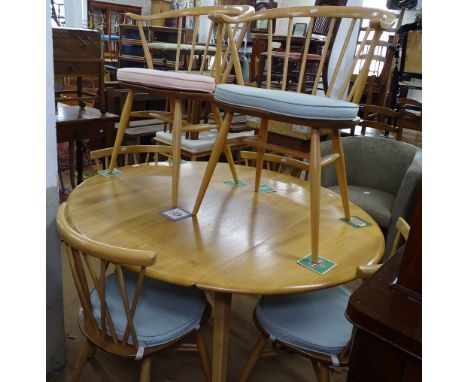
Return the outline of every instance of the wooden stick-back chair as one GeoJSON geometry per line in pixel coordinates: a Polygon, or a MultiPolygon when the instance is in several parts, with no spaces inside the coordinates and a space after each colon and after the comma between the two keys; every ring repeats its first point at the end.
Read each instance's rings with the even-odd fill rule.
{"type": "MultiPolygon", "coordinates": [[[[111,173],[116,164],[116,157],[131,116],[161,119],[172,126],[172,153],[173,163],[172,186],[172,206],[176,207],[177,203],[181,148],[181,134],[189,132],[196,133],[214,128],[219,129],[223,120],[213,98],[213,91],[216,84],[227,80],[234,64],[237,74],[240,69],[240,62],[231,60],[231,51],[223,45],[228,36],[233,37],[229,41],[234,52],[238,50],[247,30],[247,25],[235,25],[233,30],[226,28],[225,24],[211,21],[206,42],[198,40],[201,36],[199,32],[201,17],[213,13],[237,16],[254,12],[251,6],[204,6],[165,12],[148,16],[142,16],[129,13],[128,18],[136,21],[140,34],[147,68],[122,68],[117,71],[117,78],[123,87],[128,88],[129,92],[122,113],[109,168],[111,173]],[[168,19],[177,19],[177,43],[147,42],[143,28],[144,23],[168,19]],[[169,112],[132,112],[133,96],[136,90],[165,97],[169,100],[169,112]],[[210,106],[215,124],[200,124],[193,120],[183,120],[182,104],[185,100],[197,102],[205,102],[210,106]],[[154,68],[151,50],[156,51],[161,49],[172,50],[175,54],[174,71],[158,70],[154,68]],[[183,25],[188,25],[187,18],[194,18],[193,30],[184,29],[183,25]],[[212,43],[216,35],[216,45],[212,43]]],[[[224,143],[223,148],[234,179],[237,180],[233,158],[229,145],[224,143]]],[[[242,83],[242,76],[236,79],[242,83]]]]}
{"type": "MultiPolygon", "coordinates": [[[[124,166],[140,164],[159,163],[158,154],[164,154],[170,158],[172,148],[168,146],[156,145],[134,145],[130,146],[121,146],[118,155],[122,156],[122,165],[124,166]],[[153,162],[149,162],[152,158],[153,162]]],[[[94,160],[104,170],[108,169],[114,148],[110,146],[110,148],[99,149],[90,152],[90,158],[94,160]]]]}
{"type": "Polygon", "coordinates": [[[150,356],[184,339],[191,334],[195,334],[197,346],[206,380],[211,381],[210,364],[204,339],[199,329],[209,318],[211,309],[203,293],[195,287],[188,288],[162,283],[145,277],[145,269],[156,262],[156,252],[151,250],[137,250],[118,247],[94,241],[74,230],[67,221],[67,204],[63,203],[58,210],[56,219],[58,230],[65,243],[65,249],[81,305],[78,320],[78,324],[86,339],[72,372],[70,381],[77,381],[86,362],[97,347],[116,356],[141,361],[140,381],[150,382],[151,368],[150,356]],[[156,319],[162,310],[168,319],[156,319]],[[198,322],[192,322],[192,317],[198,317],[198,322]],[[186,326],[180,331],[181,324],[186,326]]]}
{"type": "MultiPolygon", "coordinates": [[[[324,6],[322,7],[294,7],[269,10],[245,16],[233,17],[220,15],[216,18],[226,23],[251,23],[260,20],[268,20],[268,44],[267,81],[266,88],[245,87],[232,84],[220,84],[215,87],[215,98],[217,105],[226,112],[223,125],[218,135],[192,213],[197,214],[225,143],[228,130],[234,113],[236,112],[261,118],[258,136],[244,140],[247,145],[257,149],[257,165],[255,185],[255,192],[259,189],[264,154],[266,150],[303,159],[304,153],[267,143],[268,121],[273,120],[311,127],[311,139],[309,165],[312,261],[318,262],[321,161],[319,128],[330,128],[334,151],[327,164],[334,163],[337,171],[345,218],[350,219],[344,157],[339,133],[341,129],[354,127],[360,120],[357,116],[359,103],[368,73],[373,52],[383,30],[390,27],[395,17],[392,13],[377,9],[347,6],[324,6]],[[309,18],[306,36],[306,46],[313,31],[315,20],[320,17],[327,17],[331,19],[327,37],[322,52],[311,95],[300,93],[305,71],[307,58],[305,54],[300,67],[299,83],[296,92],[286,91],[292,26],[296,17],[309,18]],[[282,90],[271,90],[271,52],[273,20],[283,18],[288,19],[288,27],[282,85],[282,90]],[[329,56],[337,61],[330,64],[331,74],[325,96],[319,96],[317,92],[320,80],[323,76],[325,60],[329,56]],[[368,23],[363,41],[372,40],[371,44],[355,48],[359,28],[364,22],[368,23]],[[357,78],[351,87],[350,82],[359,57],[361,58],[367,48],[367,58],[359,70],[357,78]],[[332,54],[328,54],[332,33],[338,20],[340,25],[332,54]],[[342,45],[338,41],[338,37],[342,37],[342,45]]],[[[233,60],[238,61],[237,51],[232,51],[233,60]]],[[[234,65],[236,72],[239,65],[234,65]]]]}
{"type": "MultiPolygon", "coordinates": [[[[265,296],[261,298],[254,312],[254,321],[261,334],[252,351],[241,375],[240,382],[247,382],[257,362],[264,352],[267,341],[271,339],[275,345],[275,350],[284,349],[300,354],[310,359],[319,382],[330,382],[330,366],[348,366],[352,334],[352,326],[345,317],[345,313],[351,292],[343,286],[338,286],[331,288],[296,295],[270,296],[265,296]],[[323,332],[323,335],[314,336],[314,332],[323,332]],[[327,309],[333,313],[328,314],[327,309]],[[307,335],[310,330],[311,336],[307,335]]],[[[396,225],[398,233],[394,241],[391,255],[396,253],[402,237],[408,239],[410,227],[406,221],[400,217],[396,225]]],[[[356,272],[358,278],[365,280],[372,276],[381,266],[381,264],[358,266],[356,272]]]]}

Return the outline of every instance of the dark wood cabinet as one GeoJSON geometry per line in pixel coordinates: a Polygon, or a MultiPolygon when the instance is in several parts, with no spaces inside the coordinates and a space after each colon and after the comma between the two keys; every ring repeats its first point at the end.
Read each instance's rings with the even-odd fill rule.
{"type": "Polygon", "coordinates": [[[351,350],[347,382],[417,382],[422,380],[422,279],[421,266],[422,262],[421,231],[421,198],[415,209],[411,223],[411,229],[406,246],[386,262],[375,274],[353,293],[349,301],[346,313],[348,318],[355,327],[355,334],[351,350]]]}
{"type": "MultiPolygon", "coordinates": [[[[146,62],[139,32],[137,25],[120,25],[120,41],[121,47],[118,59],[119,67],[146,67],[146,62]]],[[[164,42],[177,43],[177,28],[162,26],[144,26],[143,28],[147,42],[159,41],[164,42]]],[[[154,51],[152,53],[154,69],[165,69],[175,67],[175,51],[168,51],[162,52],[154,51]]],[[[182,39],[185,40],[185,29],[182,32],[182,39]]]]}

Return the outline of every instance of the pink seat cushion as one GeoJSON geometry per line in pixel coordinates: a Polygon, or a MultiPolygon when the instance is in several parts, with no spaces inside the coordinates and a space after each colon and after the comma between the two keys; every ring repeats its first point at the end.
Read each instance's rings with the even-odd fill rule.
{"type": "Polygon", "coordinates": [[[171,71],[165,71],[143,68],[123,68],[117,70],[117,78],[119,81],[141,85],[152,88],[199,92],[208,93],[212,93],[215,87],[214,78],[209,76],[171,71]]]}

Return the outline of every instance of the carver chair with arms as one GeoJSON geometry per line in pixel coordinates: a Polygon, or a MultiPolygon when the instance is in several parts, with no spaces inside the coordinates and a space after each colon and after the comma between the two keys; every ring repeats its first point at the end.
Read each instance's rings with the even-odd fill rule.
{"type": "Polygon", "coordinates": [[[57,214],[57,225],[59,232],[65,243],[65,248],[74,281],[82,307],[78,316],[78,324],[86,339],[72,372],[71,381],[78,380],[86,361],[98,348],[116,356],[141,361],[140,381],[150,382],[151,372],[151,356],[155,353],[179,342],[191,334],[195,334],[197,346],[206,380],[210,381],[210,365],[205,341],[199,329],[210,316],[211,308],[202,291],[194,287],[187,288],[161,282],[145,277],[145,268],[156,263],[156,252],[147,250],[136,250],[112,246],[91,240],[73,229],[67,221],[67,204],[63,203],[59,208],[57,214]],[[89,285],[94,285],[94,289],[90,290],[89,285]]]}
{"type": "MultiPolygon", "coordinates": [[[[148,16],[142,16],[134,14],[126,14],[129,18],[135,20],[140,32],[147,68],[122,68],[117,70],[117,78],[121,85],[129,90],[123,110],[114,146],[114,150],[109,168],[111,173],[116,164],[116,157],[131,116],[159,119],[170,124],[172,133],[172,157],[173,163],[172,186],[172,207],[177,206],[178,186],[180,165],[181,139],[182,133],[195,133],[220,127],[223,120],[214,101],[213,92],[215,85],[220,82],[227,81],[233,65],[238,65],[240,71],[240,64],[231,60],[230,50],[224,49],[223,44],[227,36],[232,36],[230,43],[234,44],[233,48],[236,52],[246,32],[246,25],[234,29],[226,29],[225,24],[212,22],[206,40],[201,43],[199,30],[201,17],[216,11],[233,17],[254,11],[251,6],[205,6],[166,12],[148,16]],[[167,19],[177,19],[177,43],[148,42],[143,31],[143,23],[167,19]],[[169,100],[169,112],[132,112],[133,96],[136,90],[165,97],[169,100]],[[184,120],[183,104],[186,100],[193,103],[207,102],[213,114],[214,124],[201,124],[190,118],[184,120]],[[158,70],[154,68],[151,50],[170,49],[175,52],[174,70],[158,70]],[[181,28],[189,25],[189,17],[194,19],[193,30],[181,28]],[[216,45],[210,43],[216,34],[216,45]]],[[[234,163],[229,145],[224,144],[223,148],[234,178],[237,179],[234,163]]]]}
{"type": "MultiPolygon", "coordinates": [[[[254,191],[258,192],[265,151],[288,155],[302,160],[309,159],[310,200],[312,261],[317,262],[319,245],[320,191],[321,167],[326,164],[334,163],[337,170],[345,218],[350,218],[343,154],[340,137],[340,129],[354,127],[359,121],[357,115],[359,102],[368,72],[372,53],[383,30],[390,27],[394,19],[394,14],[382,10],[359,7],[325,6],[323,7],[296,7],[276,9],[245,16],[233,17],[221,15],[216,17],[227,23],[251,22],[266,19],[268,23],[268,40],[271,47],[273,20],[283,18],[288,19],[288,30],[282,86],[281,90],[271,89],[271,48],[269,52],[267,68],[267,88],[246,87],[233,84],[218,84],[215,90],[215,99],[218,106],[225,111],[225,117],[206,170],[192,213],[197,214],[223,148],[233,114],[237,112],[261,118],[258,137],[244,139],[245,144],[257,149],[257,166],[254,191]],[[307,45],[313,30],[315,19],[328,16],[331,20],[311,94],[300,93],[307,60],[305,55],[302,60],[297,92],[286,91],[288,71],[288,59],[292,27],[295,17],[309,18],[306,40],[307,45]],[[311,145],[309,154],[267,143],[268,120],[273,120],[311,127],[311,145]],[[372,39],[372,43],[367,51],[368,58],[359,72],[357,79],[351,87],[350,82],[358,56],[362,57],[364,53],[363,47],[355,49],[359,27],[363,21],[370,23],[366,29],[366,40],[372,39]],[[332,56],[337,61],[331,66],[332,70],[325,97],[317,95],[319,81],[323,74],[326,58],[332,56]],[[320,149],[320,128],[330,129],[333,143],[332,154],[322,159],[320,149]],[[334,27],[338,21],[340,26],[337,36],[341,33],[343,44],[335,42],[332,54],[328,54],[334,27]]],[[[234,61],[238,60],[237,52],[232,51],[234,61]]]]}
{"type": "MultiPolygon", "coordinates": [[[[247,382],[269,339],[276,345],[275,350],[282,348],[302,355],[310,359],[319,382],[330,382],[330,366],[347,366],[353,331],[353,326],[346,320],[345,313],[351,291],[342,285],[331,288],[299,294],[285,295],[262,296],[254,311],[254,321],[261,334],[252,351],[240,378],[240,382],[247,382]]],[[[391,255],[395,254],[402,236],[407,240],[410,228],[406,221],[400,218],[396,226],[398,234],[394,241],[391,255]]],[[[378,270],[381,264],[357,266],[356,275],[360,279],[365,280],[378,270]]]]}

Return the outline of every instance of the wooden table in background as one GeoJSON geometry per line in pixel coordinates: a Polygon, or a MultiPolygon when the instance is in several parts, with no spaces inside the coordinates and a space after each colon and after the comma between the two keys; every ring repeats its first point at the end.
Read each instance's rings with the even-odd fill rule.
{"type": "MultiPolygon", "coordinates": [[[[271,184],[277,192],[269,193],[254,193],[251,187],[232,189],[222,182],[231,176],[227,164],[219,163],[216,169],[199,213],[196,217],[173,222],[160,215],[160,211],[171,207],[171,171],[167,164],[121,168],[123,175],[112,177],[96,176],[86,180],[69,195],[66,213],[71,224],[89,239],[121,247],[156,250],[157,262],[147,269],[147,276],[171,283],[187,286],[195,285],[204,290],[214,292],[213,382],[227,381],[228,348],[232,294],[284,294],[310,291],[345,283],[356,278],[356,265],[377,263],[383,254],[384,238],[377,224],[367,213],[351,203],[351,215],[357,215],[372,223],[370,227],[357,229],[340,220],[343,215],[340,196],[322,188],[321,200],[320,255],[337,263],[327,274],[319,275],[295,263],[310,252],[310,223],[308,182],[279,173],[264,170],[261,182],[271,184]]],[[[191,212],[206,166],[206,162],[188,162],[181,165],[179,192],[179,207],[191,212]]],[[[238,176],[249,184],[254,184],[255,167],[237,166],[238,176]]]]}
{"type": "Polygon", "coordinates": [[[57,143],[69,142],[69,156],[70,178],[71,184],[73,188],[76,186],[74,168],[76,162],[77,172],[77,184],[82,183],[83,157],[82,140],[87,139],[102,139],[105,147],[112,147],[114,143],[115,133],[114,124],[119,120],[119,116],[109,113],[103,114],[97,109],[88,106],[82,109],[78,106],[71,106],[58,104],[56,114],[56,125],[57,143]]]}

